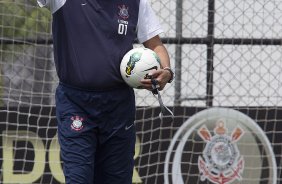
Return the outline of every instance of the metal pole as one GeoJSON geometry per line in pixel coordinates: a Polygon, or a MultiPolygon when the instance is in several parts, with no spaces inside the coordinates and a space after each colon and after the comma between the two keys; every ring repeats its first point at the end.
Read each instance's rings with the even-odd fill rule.
{"type": "Polygon", "coordinates": [[[213,75],[214,69],[213,65],[214,55],[214,25],[215,7],[215,0],[209,0],[208,9],[208,33],[207,37],[209,41],[207,44],[207,76],[206,83],[207,81],[206,88],[206,106],[209,107],[213,106],[213,75]]]}
{"type": "Polygon", "coordinates": [[[181,42],[182,38],[182,33],[183,7],[183,0],[177,0],[176,3],[176,36],[177,42],[175,48],[175,90],[174,105],[176,106],[180,106],[181,104],[181,74],[182,52],[182,46],[181,42]]]}

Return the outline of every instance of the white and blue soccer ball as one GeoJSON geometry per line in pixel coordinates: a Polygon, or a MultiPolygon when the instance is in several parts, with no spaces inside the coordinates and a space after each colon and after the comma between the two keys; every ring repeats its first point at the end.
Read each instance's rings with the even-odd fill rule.
{"type": "Polygon", "coordinates": [[[124,56],[121,62],[120,67],[121,76],[128,85],[134,88],[138,89],[142,88],[140,80],[146,78],[148,78],[148,73],[149,75],[150,71],[160,69],[160,59],[157,54],[153,51],[147,48],[139,47],[141,48],[135,48],[127,52],[124,56]]]}

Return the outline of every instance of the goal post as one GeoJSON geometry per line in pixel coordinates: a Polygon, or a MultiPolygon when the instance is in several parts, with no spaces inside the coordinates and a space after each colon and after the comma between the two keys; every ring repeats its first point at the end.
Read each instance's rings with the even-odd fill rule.
{"type": "MultiPolygon", "coordinates": [[[[189,183],[202,184],[206,183],[225,184],[245,183],[252,184],[278,184],[282,182],[282,84],[282,49],[281,32],[282,2],[265,0],[260,1],[252,0],[245,1],[221,0],[149,0],[164,30],[161,37],[169,53],[171,64],[176,76],[173,84],[169,84],[160,93],[164,104],[173,111],[174,117],[164,113],[163,119],[159,117],[160,109],[158,99],[148,90],[135,90],[137,110],[135,124],[136,128],[135,163],[133,175],[133,184],[185,184],[189,183]]],[[[58,81],[54,65],[51,26],[52,15],[47,9],[39,8],[34,0],[0,0],[0,183],[36,183],[41,184],[50,183],[55,184],[64,182],[57,136],[54,96],[58,81]]],[[[133,47],[141,47],[137,43],[133,47]]]]}

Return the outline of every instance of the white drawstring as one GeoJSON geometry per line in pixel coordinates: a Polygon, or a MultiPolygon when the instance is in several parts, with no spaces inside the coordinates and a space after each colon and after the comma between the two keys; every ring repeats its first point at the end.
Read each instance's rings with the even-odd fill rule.
{"type": "Polygon", "coordinates": [[[165,106],[163,102],[160,94],[158,89],[160,86],[158,85],[158,81],[154,79],[151,79],[152,84],[152,88],[153,88],[152,92],[154,96],[158,101],[161,109],[161,111],[159,115],[160,118],[163,118],[163,115],[165,111],[169,112],[172,117],[174,117],[174,115],[172,111],[167,107],[165,106]],[[157,97],[155,96],[156,94],[157,96],[157,97]]]}

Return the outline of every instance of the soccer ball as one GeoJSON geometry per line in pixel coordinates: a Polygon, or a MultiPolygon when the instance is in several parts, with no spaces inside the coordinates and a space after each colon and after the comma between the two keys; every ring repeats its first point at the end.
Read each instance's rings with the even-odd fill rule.
{"type": "Polygon", "coordinates": [[[120,65],[120,69],[121,75],[124,81],[130,86],[134,88],[138,89],[142,88],[140,80],[143,79],[148,78],[148,74],[153,70],[156,70],[160,68],[160,59],[157,54],[153,51],[147,48],[134,48],[126,53],[123,58],[120,65]]]}

